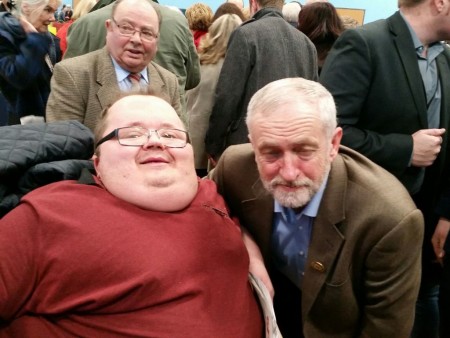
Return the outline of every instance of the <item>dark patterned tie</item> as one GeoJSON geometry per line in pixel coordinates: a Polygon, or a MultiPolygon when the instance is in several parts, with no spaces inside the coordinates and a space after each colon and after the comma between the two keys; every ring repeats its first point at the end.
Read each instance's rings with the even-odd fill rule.
{"type": "Polygon", "coordinates": [[[131,85],[131,89],[134,90],[139,90],[140,88],[140,82],[141,74],[139,73],[130,73],[128,76],[129,81],[130,79],[131,85]]]}

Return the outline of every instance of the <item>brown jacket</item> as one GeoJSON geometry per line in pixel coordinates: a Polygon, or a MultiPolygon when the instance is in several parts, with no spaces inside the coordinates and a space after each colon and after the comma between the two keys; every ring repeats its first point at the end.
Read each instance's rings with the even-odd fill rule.
{"type": "MultiPolygon", "coordinates": [[[[409,337],[413,322],[415,304],[420,280],[421,248],[423,236],[423,219],[402,184],[386,171],[363,156],[345,147],[341,147],[338,157],[334,160],[317,216],[314,222],[303,283],[301,311],[303,323],[299,321],[290,325],[303,325],[304,337],[373,337],[394,338],[409,337]]],[[[271,269],[270,237],[272,229],[273,199],[265,190],[259,178],[253,152],[250,144],[228,147],[211,176],[216,181],[232,212],[251,233],[261,249],[267,265],[271,269]]],[[[283,291],[275,289],[276,298],[283,291]]],[[[277,312],[278,319],[285,314],[277,312]]]]}
{"type": "MultiPolygon", "coordinates": [[[[99,50],[77,57],[64,60],[56,64],[51,82],[51,92],[47,103],[46,114],[47,122],[62,120],[76,120],[81,122],[93,131],[100,116],[101,111],[117,99],[120,92],[113,64],[106,47],[99,50]]],[[[178,81],[175,75],[152,61],[147,67],[151,90],[161,94],[162,98],[169,102],[183,119],[178,87],[178,81]]]]}

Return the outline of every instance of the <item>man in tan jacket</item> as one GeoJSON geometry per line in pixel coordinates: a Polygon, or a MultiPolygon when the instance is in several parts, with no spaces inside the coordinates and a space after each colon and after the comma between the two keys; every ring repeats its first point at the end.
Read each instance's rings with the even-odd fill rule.
{"type": "Polygon", "coordinates": [[[51,83],[51,91],[46,110],[46,117],[48,122],[59,120],[78,120],[93,130],[99,118],[101,111],[117,98],[120,92],[138,88],[148,87],[172,105],[183,120],[177,79],[175,75],[151,61],[156,54],[159,34],[159,15],[147,0],[119,0],[114,4],[111,19],[106,20],[107,36],[106,45],[103,49],[63,61],[56,65],[51,83]]]}
{"type": "Polygon", "coordinates": [[[257,92],[251,99],[247,114],[247,124],[251,143],[229,147],[223,154],[211,176],[216,181],[234,216],[238,216],[242,224],[251,234],[261,250],[270,273],[275,292],[274,305],[280,330],[284,338],[338,338],[371,337],[406,338],[410,335],[420,280],[421,247],[423,236],[423,218],[404,187],[394,176],[359,153],[340,145],[343,130],[336,126],[336,109],[331,94],[318,83],[300,78],[289,78],[270,83],[257,92]]]}

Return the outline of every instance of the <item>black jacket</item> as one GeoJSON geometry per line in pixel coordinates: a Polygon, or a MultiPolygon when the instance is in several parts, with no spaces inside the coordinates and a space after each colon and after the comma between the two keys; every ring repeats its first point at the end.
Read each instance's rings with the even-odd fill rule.
{"type": "Polygon", "coordinates": [[[20,198],[28,192],[38,187],[57,181],[65,179],[77,179],[82,169],[86,168],[93,169],[92,161],[88,160],[92,157],[94,144],[93,136],[89,128],[76,121],[60,121],[62,122],[6,126],[0,128],[0,218],[19,203],[20,198]]]}

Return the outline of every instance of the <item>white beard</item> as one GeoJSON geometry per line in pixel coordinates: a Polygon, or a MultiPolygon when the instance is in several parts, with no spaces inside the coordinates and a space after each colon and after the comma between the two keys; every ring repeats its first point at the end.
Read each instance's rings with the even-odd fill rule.
{"type": "Polygon", "coordinates": [[[277,176],[270,181],[261,180],[266,190],[270,192],[278,203],[285,207],[292,208],[299,208],[305,206],[319,190],[330,169],[330,164],[328,163],[324,168],[322,175],[316,182],[308,178],[295,179],[295,181],[287,182],[279,176],[277,176]],[[279,185],[284,185],[290,187],[299,187],[296,191],[288,192],[283,190],[279,185]]]}

